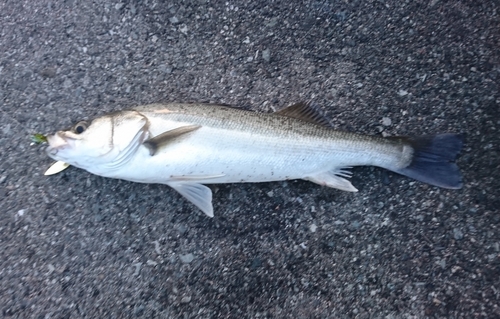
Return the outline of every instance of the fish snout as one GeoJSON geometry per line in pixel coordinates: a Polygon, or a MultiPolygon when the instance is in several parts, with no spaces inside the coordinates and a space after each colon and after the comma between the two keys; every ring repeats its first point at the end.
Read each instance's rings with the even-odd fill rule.
{"type": "Polygon", "coordinates": [[[63,132],[60,131],[52,135],[47,136],[47,141],[49,145],[46,150],[47,153],[51,155],[56,155],[58,151],[59,150],[68,146],[69,146],[69,144],[63,132]]]}

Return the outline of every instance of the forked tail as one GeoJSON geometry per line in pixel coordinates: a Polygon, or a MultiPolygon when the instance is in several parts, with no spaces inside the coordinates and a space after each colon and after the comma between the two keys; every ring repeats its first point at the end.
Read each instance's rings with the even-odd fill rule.
{"type": "Polygon", "coordinates": [[[405,168],[398,170],[394,170],[395,172],[426,183],[437,186],[450,189],[460,189],[462,186],[462,179],[459,168],[454,162],[463,145],[463,136],[458,134],[447,133],[444,134],[414,138],[406,138],[413,148],[414,152],[412,162],[405,168]]]}

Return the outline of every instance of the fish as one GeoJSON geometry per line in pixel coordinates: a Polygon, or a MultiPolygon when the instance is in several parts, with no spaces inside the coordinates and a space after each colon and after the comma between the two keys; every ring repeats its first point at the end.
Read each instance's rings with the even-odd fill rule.
{"type": "Polygon", "coordinates": [[[297,103],[273,113],[261,113],[223,105],[195,103],[169,103],[144,105],[99,116],[91,121],[80,121],[71,127],[47,136],[48,147],[45,152],[53,159],[79,168],[100,176],[142,183],[166,184],[175,190],[209,217],[213,217],[212,191],[206,184],[233,183],[252,183],[302,179],[324,186],[350,192],[358,191],[348,179],[354,166],[377,166],[431,185],[447,189],[459,189],[463,186],[460,170],[455,162],[464,144],[463,134],[449,133],[416,137],[382,137],[335,130],[325,116],[312,103],[297,103]]]}

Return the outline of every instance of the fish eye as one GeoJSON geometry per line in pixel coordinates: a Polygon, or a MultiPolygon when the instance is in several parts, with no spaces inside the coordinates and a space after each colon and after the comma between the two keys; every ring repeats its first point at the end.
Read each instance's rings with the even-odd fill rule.
{"type": "Polygon", "coordinates": [[[82,133],[87,129],[88,125],[89,124],[85,121],[79,121],[73,128],[73,132],[77,134],[81,134],[82,133]]]}

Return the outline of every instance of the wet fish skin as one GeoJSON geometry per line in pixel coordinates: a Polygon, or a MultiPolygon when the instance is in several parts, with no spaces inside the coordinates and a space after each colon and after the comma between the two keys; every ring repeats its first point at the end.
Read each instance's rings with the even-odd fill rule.
{"type": "Polygon", "coordinates": [[[363,165],[375,165],[437,186],[454,189],[461,187],[461,177],[457,166],[453,163],[462,146],[462,138],[457,134],[447,134],[417,138],[383,138],[333,130],[325,125],[326,121],[307,104],[297,104],[275,113],[259,113],[218,105],[170,103],[145,105],[126,111],[117,112],[97,118],[82,132],[78,134],[76,129],[58,132],[48,137],[49,146],[46,151],[50,157],[84,169],[98,175],[137,182],[166,184],[175,189],[209,216],[213,216],[212,197],[210,189],[202,184],[245,182],[261,182],[294,179],[304,179],[326,186],[348,191],[358,191],[345,177],[349,177],[348,167],[363,165]]]}

